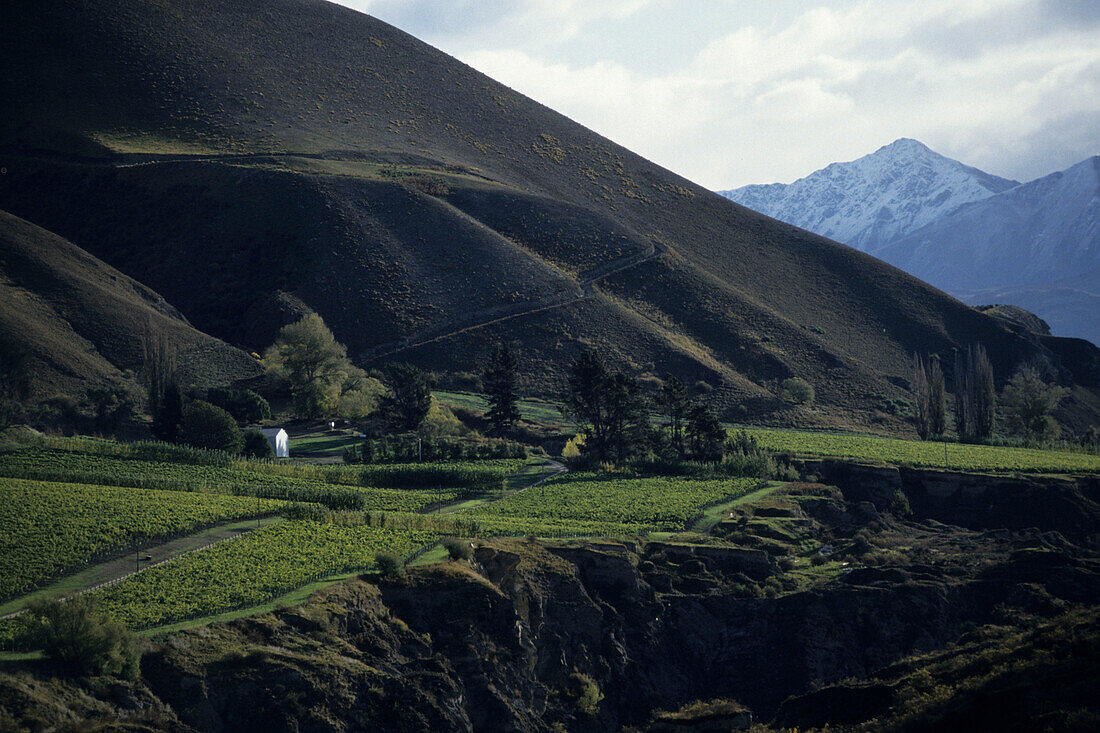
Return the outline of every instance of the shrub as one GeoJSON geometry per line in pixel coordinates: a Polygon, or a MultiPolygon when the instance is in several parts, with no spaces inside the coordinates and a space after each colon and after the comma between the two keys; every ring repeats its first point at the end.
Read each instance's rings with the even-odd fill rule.
{"type": "Polygon", "coordinates": [[[252,429],[244,431],[243,440],[243,455],[254,458],[271,458],[275,456],[270,441],[261,431],[252,429]]]}
{"type": "Polygon", "coordinates": [[[898,517],[908,517],[912,515],[912,510],[906,494],[898,488],[891,497],[888,508],[891,513],[898,517]]]}
{"type": "Polygon", "coordinates": [[[382,578],[391,581],[398,581],[404,578],[406,570],[404,562],[400,558],[390,553],[384,552],[380,552],[375,555],[375,561],[379,568],[382,578]]]}
{"type": "Polygon", "coordinates": [[[259,394],[251,390],[240,390],[224,387],[216,387],[208,390],[206,397],[208,402],[229,412],[240,424],[253,423],[271,419],[272,415],[268,402],[259,394]]]}
{"type": "Polygon", "coordinates": [[[600,704],[604,697],[597,684],[589,675],[575,671],[570,677],[570,683],[577,698],[576,705],[578,712],[590,717],[598,716],[600,704]]]}
{"type": "Polygon", "coordinates": [[[180,429],[180,438],[183,443],[196,447],[224,451],[231,454],[239,454],[244,444],[244,437],[236,421],[230,413],[207,402],[195,400],[184,408],[180,429]]]}
{"type": "Polygon", "coordinates": [[[447,550],[450,559],[455,561],[462,560],[469,560],[472,555],[472,551],[468,542],[455,538],[445,538],[442,543],[443,547],[447,550]]]}
{"type": "Polygon", "coordinates": [[[577,433],[567,442],[562,451],[561,457],[570,460],[579,459],[582,455],[582,449],[585,439],[584,433],[577,433]]]}
{"type": "Polygon", "coordinates": [[[797,377],[784,380],[781,384],[780,391],[780,397],[785,401],[795,404],[813,404],[815,397],[814,389],[806,380],[797,377]]]}
{"type": "Polygon", "coordinates": [[[109,675],[136,678],[138,670],[138,653],[136,644],[130,632],[121,625],[98,614],[92,600],[87,596],[78,596],[63,602],[58,600],[34,601],[29,605],[28,639],[66,673],[78,676],[109,675]]]}

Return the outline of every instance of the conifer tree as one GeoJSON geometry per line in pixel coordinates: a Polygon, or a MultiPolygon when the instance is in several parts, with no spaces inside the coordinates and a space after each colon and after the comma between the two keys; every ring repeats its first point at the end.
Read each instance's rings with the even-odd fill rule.
{"type": "Polygon", "coordinates": [[[508,345],[503,341],[496,344],[490,354],[488,365],[483,375],[483,382],[490,404],[490,409],[487,416],[495,431],[501,433],[514,426],[520,418],[516,388],[518,361],[508,345]]]}
{"type": "Polygon", "coordinates": [[[661,401],[665,408],[669,421],[672,445],[679,455],[684,454],[683,433],[684,421],[688,413],[689,403],[686,387],[675,377],[666,373],[664,383],[661,389],[661,401]]]}

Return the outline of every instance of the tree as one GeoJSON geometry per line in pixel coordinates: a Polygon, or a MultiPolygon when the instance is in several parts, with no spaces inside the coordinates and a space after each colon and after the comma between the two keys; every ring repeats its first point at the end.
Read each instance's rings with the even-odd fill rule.
{"type": "Polygon", "coordinates": [[[1003,390],[1002,399],[1010,432],[1020,436],[1031,442],[1041,443],[1057,436],[1059,430],[1057,424],[1050,415],[1066,393],[1066,389],[1044,383],[1039,373],[1034,367],[1026,366],[1016,371],[1003,390]]]}
{"type": "Polygon", "coordinates": [[[244,444],[244,437],[236,421],[231,414],[223,409],[204,401],[194,400],[184,408],[180,429],[180,438],[183,443],[200,448],[224,451],[231,454],[239,454],[244,444]]]}
{"type": "Polygon", "coordinates": [[[929,398],[928,413],[929,425],[932,435],[943,435],[947,428],[947,408],[944,376],[937,356],[929,359],[929,376],[928,380],[929,398]]]}
{"type": "Polygon", "coordinates": [[[956,354],[955,371],[955,384],[956,426],[960,439],[966,441],[981,440],[991,436],[994,428],[996,399],[992,367],[985,350],[980,344],[971,344],[963,355],[962,351],[956,354]]]}
{"type": "Polygon", "coordinates": [[[796,404],[813,404],[815,397],[814,389],[806,380],[796,377],[783,380],[780,390],[780,397],[784,400],[796,404]]]}
{"type": "Polygon", "coordinates": [[[255,429],[245,430],[243,436],[243,445],[242,454],[248,457],[255,458],[274,458],[274,452],[270,442],[263,432],[255,429]]]}
{"type": "Polygon", "coordinates": [[[520,418],[516,388],[518,361],[506,342],[501,341],[496,344],[490,353],[488,365],[482,377],[482,381],[490,403],[490,409],[487,415],[488,419],[497,433],[502,433],[516,424],[520,418]]]}
{"type": "Polygon", "coordinates": [[[283,326],[275,343],[264,353],[264,364],[273,373],[283,376],[289,382],[295,409],[303,416],[315,418],[335,409],[338,403],[340,388],[344,383],[352,366],[346,357],[346,348],[336,340],[319,315],[311,312],[297,322],[283,326]]]}
{"type": "Polygon", "coordinates": [[[911,388],[914,395],[916,424],[918,434],[922,440],[927,440],[931,436],[930,399],[930,389],[927,369],[924,359],[918,354],[914,354],[914,360],[912,370],[911,388]]]}
{"type": "Polygon", "coordinates": [[[406,363],[390,363],[383,370],[389,391],[382,399],[379,408],[383,417],[398,430],[416,430],[432,408],[430,384],[427,375],[414,366],[406,363]]]}
{"type": "Polygon", "coordinates": [[[178,435],[179,425],[182,418],[182,395],[178,383],[176,353],[164,332],[154,330],[151,321],[147,324],[143,345],[143,367],[147,391],[148,410],[152,420],[151,431],[156,438],[169,442],[176,442],[178,435]]]}
{"type": "Polygon", "coordinates": [[[639,385],[636,379],[617,372],[612,374],[606,384],[604,398],[606,405],[608,446],[618,461],[625,461],[646,444],[642,434],[648,426],[647,406],[639,385]]]}
{"type": "Polygon", "coordinates": [[[5,345],[0,354],[0,430],[22,421],[25,415],[23,403],[29,395],[33,372],[33,361],[30,351],[21,345],[5,345]]]}
{"type": "Polygon", "coordinates": [[[257,423],[263,420],[270,420],[272,416],[270,406],[266,399],[254,391],[246,389],[235,389],[227,387],[215,387],[207,390],[206,401],[228,411],[241,424],[257,423]]]}
{"type": "Polygon", "coordinates": [[[79,676],[87,676],[104,674],[136,678],[138,669],[138,651],[132,636],[123,626],[98,614],[93,601],[86,595],[81,595],[65,600],[34,600],[29,605],[28,637],[32,643],[42,649],[47,658],[56,663],[64,673],[79,676]]]}
{"type": "Polygon", "coordinates": [[[125,384],[102,380],[86,389],[84,397],[85,406],[90,407],[92,414],[92,431],[101,435],[115,435],[126,421],[132,419],[138,397],[130,392],[125,384]]]}
{"type": "Polygon", "coordinates": [[[598,460],[616,459],[621,461],[631,457],[644,444],[643,435],[648,429],[648,413],[637,380],[608,370],[601,357],[593,349],[582,352],[572,366],[569,377],[570,390],[566,400],[566,409],[580,425],[585,437],[582,449],[584,453],[598,460]]]}
{"type": "Polygon", "coordinates": [[[936,357],[930,357],[927,362],[919,355],[914,355],[912,389],[915,397],[917,430],[921,438],[926,440],[935,435],[942,435],[946,429],[946,399],[943,374],[936,357]]]}
{"type": "Polygon", "coordinates": [[[687,427],[691,442],[692,452],[702,460],[714,461],[721,460],[726,438],[726,433],[715,411],[705,404],[696,404],[691,408],[687,427]]]}
{"type": "Polygon", "coordinates": [[[683,424],[689,408],[689,402],[685,386],[674,376],[666,374],[660,394],[660,398],[669,422],[673,447],[679,455],[683,455],[684,451],[683,438],[683,424]]]}

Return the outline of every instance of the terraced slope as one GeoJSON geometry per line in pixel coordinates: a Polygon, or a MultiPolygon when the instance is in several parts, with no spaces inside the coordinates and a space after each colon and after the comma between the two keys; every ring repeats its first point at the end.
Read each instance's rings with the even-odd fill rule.
{"type": "MultiPolygon", "coordinates": [[[[871,257],[755,214],[666,171],[378,20],[317,0],[164,0],[80,0],[61,7],[23,0],[6,5],[3,20],[22,31],[0,50],[0,95],[13,101],[0,120],[0,147],[10,172],[0,179],[0,206],[56,232],[161,293],[201,330],[250,348],[265,346],[282,320],[286,293],[319,312],[361,361],[407,358],[439,370],[476,371],[490,340],[503,337],[522,342],[526,390],[547,393],[560,389],[562,372],[583,346],[596,346],[633,373],[672,371],[690,383],[704,378],[736,416],[805,424],[870,424],[883,398],[904,398],[911,352],[945,352],[975,340],[986,344],[1002,380],[1021,358],[1045,358],[1065,382],[1079,385],[1062,418],[1083,426],[1100,413],[1100,351],[1077,343],[1020,333],[871,257]],[[794,374],[813,382],[824,410],[786,407],[775,398],[777,382],[794,374]]],[[[906,429],[888,417],[878,429],[906,429]]]]}

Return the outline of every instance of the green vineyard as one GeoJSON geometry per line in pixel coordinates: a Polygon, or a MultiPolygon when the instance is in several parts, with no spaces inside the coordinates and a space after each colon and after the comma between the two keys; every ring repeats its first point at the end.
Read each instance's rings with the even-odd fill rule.
{"type": "Polygon", "coordinates": [[[188,555],[129,577],[114,585],[94,592],[93,596],[103,610],[132,628],[145,628],[262,603],[320,577],[338,572],[373,568],[375,553],[386,551],[402,558],[436,540],[436,535],[425,531],[396,530],[364,526],[304,521],[286,521],[188,555]]]}
{"type": "Polygon", "coordinates": [[[0,479],[0,592],[0,598],[25,590],[44,579],[84,562],[93,557],[117,551],[140,541],[191,531],[219,522],[276,512],[284,502],[223,495],[202,495],[121,487],[6,479],[0,479]]]}
{"type": "Polygon", "coordinates": [[[928,441],[916,441],[869,436],[831,434],[803,431],[748,428],[746,432],[755,437],[761,447],[776,452],[807,456],[844,458],[865,461],[873,461],[921,467],[933,467],[960,470],[1004,472],[1100,473],[1100,455],[1080,452],[952,443],[944,443],[928,441]]]}
{"type": "Polygon", "coordinates": [[[512,460],[426,464],[400,464],[360,467],[326,467],[239,460],[228,466],[203,465],[135,459],[49,448],[28,447],[0,452],[0,476],[43,481],[54,481],[175,491],[232,494],[323,504],[335,509],[418,511],[442,501],[452,501],[460,496],[501,490],[506,477],[522,465],[522,461],[512,460]]]}
{"type": "Polygon", "coordinates": [[[591,473],[569,475],[466,512],[476,521],[498,529],[504,534],[516,534],[534,530],[523,529],[545,523],[563,532],[572,524],[578,531],[571,534],[584,534],[586,530],[599,529],[598,533],[627,534],[649,531],[672,531],[681,529],[707,505],[744,494],[760,482],[755,479],[695,479],[664,477],[640,478],[607,478],[591,473]]]}

